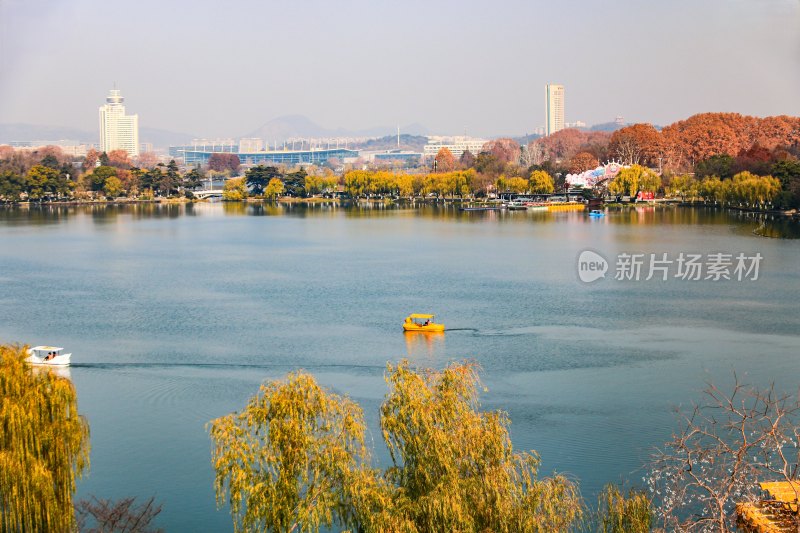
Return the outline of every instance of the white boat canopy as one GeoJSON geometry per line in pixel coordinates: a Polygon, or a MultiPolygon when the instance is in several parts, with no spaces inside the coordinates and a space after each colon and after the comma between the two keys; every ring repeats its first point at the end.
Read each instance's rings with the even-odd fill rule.
{"type": "Polygon", "coordinates": [[[61,351],[65,348],[58,347],[48,346],[37,346],[30,349],[33,351],[40,351],[57,352],[61,351]]]}

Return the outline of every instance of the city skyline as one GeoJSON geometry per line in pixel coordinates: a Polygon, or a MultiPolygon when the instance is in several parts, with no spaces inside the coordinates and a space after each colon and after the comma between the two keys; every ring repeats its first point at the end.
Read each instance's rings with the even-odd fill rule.
{"type": "Polygon", "coordinates": [[[126,9],[124,18],[97,0],[2,0],[0,8],[0,123],[25,123],[96,129],[95,103],[115,81],[135,105],[142,127],[184,132],[199,136],[244,136],[275,117],[300,113],[329,129],[357,130],[418,122],[434,133],[485,136],[525,134],[546,124],[539,88],[553,79],[570,88],[570,105],[564,120],[603,123],[621,114],[630,122],[670,123],[700,112],[726,111],[758,116],[799,113],[800,2],[796,0],[673,2],[668,5],[645,5],[628,0],[609,5],[594,0],[570,4],[501,2],[489,10],[464,6],[457,20],[448,4],[408,3],[402,8],[353,0],[345,6],[320,4],[286,5],[279,9],[246,0],[222,11],[207,1],[163,3],[144,0],[126,9]]]}

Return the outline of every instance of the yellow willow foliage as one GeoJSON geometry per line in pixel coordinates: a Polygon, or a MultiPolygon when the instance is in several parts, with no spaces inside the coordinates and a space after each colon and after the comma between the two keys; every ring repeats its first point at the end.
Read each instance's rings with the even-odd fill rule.
{"type": "Polygon", "coordinates": [[[429,370],[414,371],[405,360],[396,366],[388,365],[386,379],[390,389],[381,409],[381,428],[394,463],[385,473],[369,467],[369,457],[364,445],[364,424],[361,410],[353,401],[321,389],[312,377],[303,373],[290,374],[285,380],[264,384],[241,413],[234,413],[210,422],[218,504],[228,497],[236,531],[316,531],[334,524],[364,533],[485,532],[563,532],[575,529],[584,512],[576,484],[561,476],[537,479],[538,457],[535,453],[513,453],[508,431],[509,421],[505,412],[479,412],[477,367],[471,364],[454,364],[440,372],[429,370]]]}
{"type": "Polygon", "coordinates": [[[647,533],[651,531],[652,519],[651,501],[645,492],[632,489],[625,496],[616,485],[610,484],[604,487],[598,498],[598,519],[599,533],[647,533]]]}
{"type": "Polygon", "coordinates": [[[608,189],[613,194],[634,196],[640,191],[656,192],[661,185],[661,177],[650,169],[639,165],[636,164],[622,169],[617,175],[608,185],[608,189]]]}
{"type": "Polygon", "coordinates": [[[510,420],[505,412],[480,412],[478,397],[479,378],[475,364],[453,364],[441,372],[426,370],[417,372],[411,369],[406,360],[396,366],[388,365],[386,380],[391,390],[381,408],[381,426],[394,466],[388,470],[387,477],[399,490],[406,502],[396,504],[407,512],[419,531],[560,532],[572,529],[583,515],[581,499],[576,485],[562,476],[537,479],[538,457],[534,452],[514,453],[508,431],[510,420]]]}
{"type": "Polygon", "coordinates": [[[216,475],[215,485],[218,503],[222,504],[228,492],[235,531],[318,531],[321,526],[346,525],[353,523],[352,511],[342,502],[347,502],[350,482],[367,474],[358,472],[368,456],[364,443],[364,424],[362,410],[348,398],[329,393],[320,387],[311,375],[300,372],[290,374],[285,381],[264,383],[242,412],[230,414],[209,422],[213,445],[212,460],[216,475]]]}
{"type": "Polygon", "coordinates": [[[47,371],[36,372],[24,362],[27,352],[26,347],[1,345],[0,353],[0,531],[7,532],[52,531],[70,531],[74,526],[74,514],[72,500],[76,480],[89,465],[89,426],[78,413],[76,392],[70,381],[56,376],[47,371]]]}

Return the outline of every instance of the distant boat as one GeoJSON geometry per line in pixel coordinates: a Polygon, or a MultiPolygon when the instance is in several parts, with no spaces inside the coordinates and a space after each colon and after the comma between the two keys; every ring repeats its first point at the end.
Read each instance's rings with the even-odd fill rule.
{"type": "Polygon", "coordinates": [[[589,216],[592,217],[601,217],[605,216],[605,213],[603,211],[597,210],[592,210],[589,212],[589,216]]]}
{"type": "Polygon", "coordinates": [[[64,349],[60,347],[48,346],[36,346],[28,350],[28,357],[24,360],[29,364],[41,366],[70,366],[71,353],[66,354],[62,353],[64,349]]]}
{"type": "Polygon", "coordinates": [[[528,206],[524,203],[521,201],[510,201],[507,206],[508,211],[509,210],[527,210],[528,206]]]}
{"type": "Polygon", "coordinates": [[[445,328],[444,324],[435,323],[435,316],[431,314],[412,314],[405,318],[403,325],[404,332],[443,332],[445,328]]]}

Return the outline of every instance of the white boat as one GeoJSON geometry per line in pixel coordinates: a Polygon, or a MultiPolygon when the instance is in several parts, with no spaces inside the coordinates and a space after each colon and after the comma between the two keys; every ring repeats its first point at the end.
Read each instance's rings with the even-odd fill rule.
{"type": "Polygon", "coordinates": [[[521,201],[510,201],[507,205],[507,209],[510,210],[526,210],[529,208],[521,201]]]}
{"type": "Polygon", "coordinates": [[[24,360],[32,365],[47,366],[69,366],[72,353],[63,353],[64,348],[51,346],[36,346],[28,350],[28,357],[24,360]]]}

